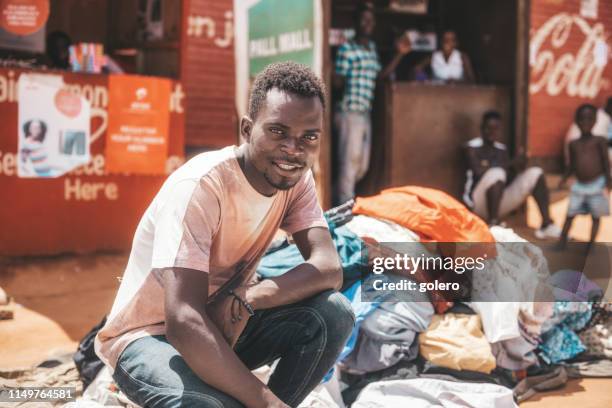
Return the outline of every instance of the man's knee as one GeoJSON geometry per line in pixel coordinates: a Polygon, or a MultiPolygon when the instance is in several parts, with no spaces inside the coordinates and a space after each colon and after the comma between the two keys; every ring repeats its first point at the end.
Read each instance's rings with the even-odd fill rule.
{"type": "Polygon", "coordinates": [[[525,172],[523,173],[527,174],[536,179],[543,175],[544,173],[543,169],[540,167],[536,166],[532,166],[523,171],[525,172]]]}
{"type": "Polygon", "coordinates": [[[483,175],[481,179],[481,182],[487,185],[492,185],[499,182],[505,183],[507,179],[507,175],[506,170],[500,167],[492,167],[487,170],[483,175]]]}
{"type": "Polygon", "coordinates": [[[539,180],[544,176],[544,172],[542,168],[534,166],[527,169],[522,173],[520,174],[524,174],[524,175],[527,180],[529,185],[534,189],[536,185],[539,180]]]}
{"type": "Polygon", "coordinates": [[[345,339],[349,336],[354,326],[355,318],[351,305],[347,298],[339,292],[331,290],[327,290],[315,296],[308,302],[308,306],[316,313],[320,324],[325,326],[326,331],[332,331],[345,339]]]}

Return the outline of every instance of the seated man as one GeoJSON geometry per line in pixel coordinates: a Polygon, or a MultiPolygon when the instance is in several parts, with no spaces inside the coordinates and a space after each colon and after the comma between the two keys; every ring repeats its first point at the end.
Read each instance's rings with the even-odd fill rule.
{"type": "Polygon", "coordinates": [[[478,215],[484,219],[491,225],[496,225],[500,223],[500,218],[517,209],[523,204],[529,195],[533,196],[536,201],[542,216],[542,227],[536,231],[536,237],[540,239],[549,238],[559,238],[560,230],[552,221],[549,214],[549,193],[545,180],[543,170],[537,167],[526,168],[526,156],[521,152],[511,161],[505,145],[497,141],[500,135],[501,127],[501,115],[495,111],[488,111],[483,116],[481,126],[481,137],[470,140],[465,147],[468,167],[464,196],[464,201],[478,215]],[[514,179],[510,182],[510,173],[515,173],[514,179]]]}
{"type": "Polygon", "coordinates": [[[197,155],[174,172],[166,181],[144,215],[136,231],[130,258],[108,320],[96,337],[96,353],[113,371],[113,377],[123,392],[138,405],[149,407],[296,407],[323,378],[333,365],[355,324],[349,301],[337,291],[342,281],[340,262],[317,199],[311,168],[318,154],[323,133],[324,85],[306,66],[293,63],[269,65],[254,81],[250,97],[248,115],[242,118],[240,130],[247,143],[197,155]],[[257,282],[253,279],[257,264],[279,227],[292,235],[305,261],[282,276],[257,282]],[[279,359],[267,386],[250,371],[279,359]]]}

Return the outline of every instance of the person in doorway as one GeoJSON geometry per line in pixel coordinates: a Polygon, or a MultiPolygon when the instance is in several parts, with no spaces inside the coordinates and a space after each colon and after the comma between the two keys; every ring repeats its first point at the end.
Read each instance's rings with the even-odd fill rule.
{"type": "Polygon", "coordinates": [[[197,155],[169,176],[145,213],[137,229],[129,261],[107,322],[96,336],[95,352],[112,370],[114,379],[122,391],[138,405],[150,407],[295,407],[319,384],[336,360],[353,328],[354,316],[349,301],[337,291],[343,281],[340,262],[318,202],[311,168],[320,150],[325,104],[324,85],[308,67],[288,62],[269,65],[255,79],[249,100],[248,116],[241,118],[240,131],[246,143],[197,155]],[[292,235],[305,261],[281,276],[257,282],[254,278],[257,264],[279,228],[292,235]],[[279,360],[267,384],[260,381],[250,370],[279,360]]]}
{"type": "Polygon", "coordinates": [[[333,85],[343,93],[334,120],[339,139],[337,144],[338,176],[335,187],[334,202],[339,205],[353,198],[357,182],[361,180],[368,170],[371,145],[371,110],[377,80],[388,78],[394,71],[400,61],[411,49],[410,40],[403,34],[396,42],[396,52],[387,66],[382,70],[372,36],[376,25],[376,19],[372,6],[363,3],[357,10],[355,16],[355,37],[338,48],[333,85]]]}
{"type": "Polygon", "coordinates": [[[539,208],[542,218],[541,228],[534,233],[538,239],[553,238],[558,238],[561,231],[552,221],[549,214],[549,192],[542,169],[538,167],[526,168],[527,159],[523,152],[519,151],[517,156],[511,159],[506,146],[498,141],[501,133],[501,114],[496,111],[489,111],[483,114],[481,125],[481,136],[471,140],[465,146],[468,168],[464,196],[464,201],[478,215],[484,219],[491,225],[499,225],[501,218],[523,205],[529,195],[533,196],[539,208]],[[510,181],[512,173],[515,177],[510,181]]]}
{"type": "Polygon", "coordinates": [[[599,229],[600,218],[609,214],[609,189],[612,185],[612,179],[610,175],[610,163],[608,155],[608,144],[606,138],[592,134],[596,122],[597,108],[589,104],[583,104],[576,110],[575,121],[581,133],[581,137],[569,143],[569,165],[559,184],[559,188],[563,187],[569,177],[574,174],[577,180],[571,187],[569,207],[559,244],[559,248],[565,248],[568,236],[574,217],[579,214],[590,214],[592,218],[592,226],[590,240],[591,246],[595,240],[599,229]]]}
{"type": "Polygon", "coordinates": [[[51,68],[67,70],[71,69],[70,63],[69,48],[72,43],[71,38],[64,31],[54,31],[46,36],[46,55],[47,59],[46,64],[51,68]]]}
{"type": "Polygon", "coordinates": [[[452,30],[448,30],[443,33],[441,40],[441,49],[435,52],[415,67],[416,76],[421,76],[426,66],[430,66],[432,73],[432,79],[451,83],[456,82],[471,83],[475,82],[475,76],[469,56],[464,52],[458,50],[458,42],[456,33],[452,30]]]}

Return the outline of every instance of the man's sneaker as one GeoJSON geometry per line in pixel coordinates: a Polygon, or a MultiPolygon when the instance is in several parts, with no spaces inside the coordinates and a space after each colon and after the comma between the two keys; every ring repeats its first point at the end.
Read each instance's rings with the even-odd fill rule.
{"type": "Polygon", "coordinates": [[[553,223],[550,223],[549,225],[543,228],[541,228],[535,231],[535,237],[542,240],[548,238],[558,239],[561,235],[561,229],[553,223]]]}

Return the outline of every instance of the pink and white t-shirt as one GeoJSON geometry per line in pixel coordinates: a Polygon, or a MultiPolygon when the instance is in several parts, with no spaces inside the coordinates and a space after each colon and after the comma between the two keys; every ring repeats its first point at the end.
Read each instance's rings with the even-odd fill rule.
{"type": "Polygon", "coordinates": [[[278,191],[268,198],[256,191],[247,180],[236,159],[236,146],[231,146],[221,150],[203,153],[190,160],[169,176],[141,219],[136,231],[127,267],[106,324],[98,333],[95,340],[96,354],[113,369],[121,353],[129,343],[143,336],[165,334],[164,292],[153,271],[160,268],[178,267],[199,270],[210,275],[208,293],[210,297],[230,279],[248,280],[253,277],[257,264],[279,227],[290,234],[312,227],[327,227],[316,194],[313,177],[310,171],[291,189],[278,191]]]}

